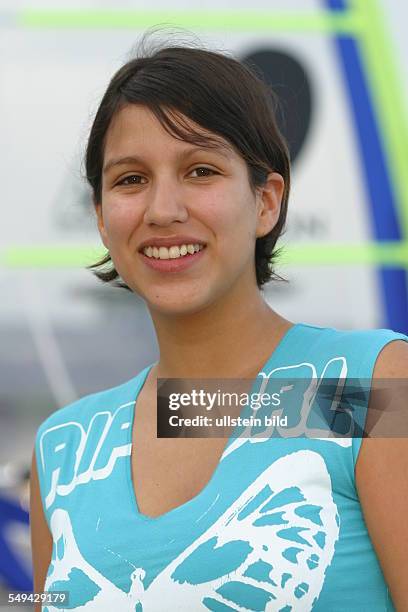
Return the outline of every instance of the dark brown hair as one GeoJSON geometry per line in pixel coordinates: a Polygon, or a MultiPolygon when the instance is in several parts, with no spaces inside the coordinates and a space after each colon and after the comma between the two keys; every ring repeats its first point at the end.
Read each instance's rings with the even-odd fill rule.
{"type": "MultiPolygon", "coordinates": [[[[92,189],[95,202],[100,202],[105,138],[112,119],[119,110],[129,104],[139,104],[149,108],[169,134],[184,141],[201,146],[211,147],[219,136],[229,141],[246,162],[251,190],[264,186],[268,173],[276,172],[282,175],[285,185],[279,218],[274,228],[266,235],[256,240],[255,255],[256,278],[259,289],[270,280],[285,280],[274,272],[272,266],[280,250],[275,248],[276,242],[283,231],[286,219],[290,182],[290,165],[288,148],[277,126],[276,115],[278,100],[271,88],[258,76],[253,68],[224,53],[186,45],[162,46],[149,53],[141,45],[137,56],[121,67],[112,78],[99,106],[90,132],[85,157],[86,177],[92,189]],[[214,138],[195,131],[183,121],[180,115],[185,116],[206,130],[214,134],[214,138]]],[[[109,252],[102,259],[88,267],[101,280],[131,290],[126,284],[118,280],[119,275],[113,266],[109,252]]]]}

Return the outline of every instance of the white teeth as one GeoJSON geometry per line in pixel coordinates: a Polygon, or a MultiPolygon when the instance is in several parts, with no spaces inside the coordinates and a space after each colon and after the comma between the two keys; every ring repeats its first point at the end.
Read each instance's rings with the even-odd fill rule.
{"type": "Polygon", "coordinates": [[[167,247],[160,247],[159,250],[159,258],[162,259],[169,259],[169,252],[167,247]]]}
{"type": "Polygon", "coordinates": [[[205,246],[197,244],[184,244],[179,246],[175,245],[169,248],[163,247],[158,248],[154,246],[149,246],[144,248],[143,252],[146,256],[151,257],[158,259],[175,259],[184,256],[188,254],[193,254],[203,249],[205,246]]]}
{"type": "Polygon", "coordinates": [[[180,255],[180,251],[178,246],[171,246],[169,250],[169,257],[173,259],[178,258],[180,255]]]}

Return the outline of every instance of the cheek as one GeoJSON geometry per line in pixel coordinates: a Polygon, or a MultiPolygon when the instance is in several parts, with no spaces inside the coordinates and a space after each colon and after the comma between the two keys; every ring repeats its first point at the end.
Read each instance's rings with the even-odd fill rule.
{"type": "Polygon", "coordinates": [[[139,223],[142,216],[141,212],[138,209],[130,200],[121,199],[105,198],[102,203],[105,226],[109,238],[122,237],[130,234],[134,228],[139,223]]]}
{"type": "Polygon", "coordinates": [[[205,218],[208,224],[216,230],[229,231],[234,231],[252,226],[255,209],[252,194],[248,192],[247,185],[238,183],[234,188],[227,190],[215,190],[199,201],[195,210],[195,214],[203,219],[205,218]]]}
{"type": "Polygon", "coordinates": [[[239,187],[226,193],[218,194],[207,206],[203,208],[211,226],[222,241],[226,241],[231,244],[232,239],[234,244],[247,243],[249,238],[255,237],[256,227],[256,209],[253,194],[249,193],[246,185],[242,183],[241,190],[239,187]]]}

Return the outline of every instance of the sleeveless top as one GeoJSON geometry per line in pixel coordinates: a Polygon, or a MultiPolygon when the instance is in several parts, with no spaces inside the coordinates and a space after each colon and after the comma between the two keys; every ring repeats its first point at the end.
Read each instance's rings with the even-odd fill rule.
{"type": "MultiPolygon", "coordinates": [[[[139,512],[131,478],[132,423],[135,401],[153,363],[128,382],[84,397],[54,412],[38,427],[35,448],[43,508],[54,543],[44,591],[69,591],[69,604],[43,604],[43,612],[69,609],[90,612],[134,612],[257,611],[378,612],[395,610],[366,527],[355,484],[355,466],[362,438],[342,438],[272,437],[263,439],[231,437],[209,482],[193,499],[153,519],[139,512]]],[[[386,329],[344,331],[299,323],[288,330],[259,374],[264,377],[286,369],[291,375],[318,379],[344,377],[371,379],[377,355],[392,340],[408,340],[408,336],[386,329]]],[[[363,427],[368,399],[360,421],[363,427]]]]}

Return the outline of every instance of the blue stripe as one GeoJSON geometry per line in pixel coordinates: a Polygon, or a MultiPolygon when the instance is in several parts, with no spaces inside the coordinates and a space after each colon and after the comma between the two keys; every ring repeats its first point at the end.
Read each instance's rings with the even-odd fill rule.
{"type": "Polygon", "coordinates": [[[358,50],[355,40],[348,36],[338,36],[335,40],[342,60],[343,76],[346,82],[352,108],[359,152],[366,186],[371,206],[373,232],[377,240],[401,240],[401,234],[395,210],[395,200],[391,183],[372,105],[366,81],[358,55],[358,50]]]}
{"type": "MultiPolygon", "coordinates": [[[[396,212],[395,198],[377,123],[368,85],[364,73],[356,40],[347,35],[339,35],[334,38],[340,60],[353,114],[355,132],[362,165],[362,170],[370,207],[372,231],[376,241],[401,241],[401,233],[396,212]]],[[[407,274],[404,269],[379,268],[378,272],[381,286],[383,303],[386,319],[386,326],[396,331],[408,334],[408,295],[407,274]]],[[[340,10],[342,2],[334,0],[323,0],[330,11],[340,10]]]]}
{"type": "Polygon", "coordinates": [[[382,298],[385,311],[387,315],[387,321],[388,327],[394,330],[408,335],[408,293],[407,274],[406,270],[398,268],[380,268],[379,272],[383,288],[383,293],[382,298]]]}
{"type": "Polygon", "coordinates": [[[347,0],[327,0],[327,8],[332,11],[343,11],[347,10],[348,6],[347,5],[347,0]]]}

